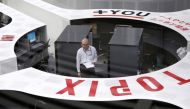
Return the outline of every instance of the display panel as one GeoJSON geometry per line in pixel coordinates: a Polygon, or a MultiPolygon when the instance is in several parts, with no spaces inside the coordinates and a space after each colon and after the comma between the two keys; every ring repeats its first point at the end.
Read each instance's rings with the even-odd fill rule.
{"type": "Polygon", "coordinates": [[[35,32],[31,32],[27,34],[27,38],[29,41],[31,43],[35,41],[36,41],[36,33],[35,32]]]}

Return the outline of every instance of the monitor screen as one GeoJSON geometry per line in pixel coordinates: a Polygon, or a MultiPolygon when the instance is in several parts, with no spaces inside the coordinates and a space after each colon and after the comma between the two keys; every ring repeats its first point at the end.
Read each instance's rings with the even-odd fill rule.
{"type": "Polygon", "coordinates": [[[30,43],[36,41],[36,36],[35,32],[31,32],[27,34],[27,39],[28,39],[30,43]]]}

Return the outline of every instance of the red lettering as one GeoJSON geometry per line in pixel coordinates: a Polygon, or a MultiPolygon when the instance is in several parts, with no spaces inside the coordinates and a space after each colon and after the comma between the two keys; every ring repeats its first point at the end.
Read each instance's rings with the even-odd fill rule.
{"type": "Polygon", "coordinates": [[[187,22],[182,21],[178,22],[181,24],[185,24],[187,22]]]}
{"type": "Polygon", "coordinates": [[[176,26],[177,24],[170,22],[170,24],[168,25],[176,26]]]}
{"type": "Polygon", "coordinates": [[[96,94],[98,83],[98,81],[92,81],[91,88],[90,89],[89,96],[94,97],[96,94]]]}
{"type": "Polygon", "coordinates": [[[190,23],[186,23],[185,25],[190,26],[190,23]]]}
{"type": "Polygon", "coordinates": [[[178,25],[176,25],[176,28],[182,28],[184,26],[178,25]]]}
{"type": "Polygon", "coordinates": [[[75,95],[74,88],[76,86],[83,82],[85,80],[79,80],[73,83],[72,84],[72,80],[70,79],[66,79],[66,81],[67,87],[57,92],[56,94],[63,94],[68,91],[68,94],[71,95],[75,95]]]}
{"type": "Polygon", "coordinates": [[[182,31],[189,30],[189,29],[185,27],[180,25],[176,25],[176,28],[178,28],[182,30],[182,31]]]}
{"type": "Polygon", "coordinates": [[[167,20],[171,20],[173,18],[170,18],[172,17],[168,18],[164,16],[159,16],[167,20]]]}
{"type": "Polygon", "coordinates": [[[110,88],[111,92],[113,96],[120,96],[131,95],[130,88],[129,90],[128,85],[126,81],[127,80],[119,80],[120,84],[120,86],[114,86],[110,88]],[[121,93],[118,92],[118,89],[122,89],[123,92],[121,93]]]}
{"type": "Polygon", "coordinates": [[[177,19],[172,20],[175,22],[176,21],[177,22],[181,22],[179,21],[181,20],[177,19]]]}
{"type": "Polygon", "coordinates": [[[15,36],[13,35],[3,35],[1,39],[0,40],[1,41],[13,41],[13,40],[15,36]]]}
{"type": "Polygon", "coordinates": [[[156,91],[160,91],[164,88],[158,81],[151,77],[141,77],[137,79],[137,81],[142,87],[148,91],[155,92],[156,91]],[[154,86],[155,86],[157,87],[153,88],[147,84],[145,80],[147,80],[151,82],[154,86]]]}
{"type": "Polygon", "coordinates": [[[166,21],[162,22],[165,23],[170,24],[172,22],[166,21]]]}
{"type": "Polygon", "coordinates": [[[180,29],[184,31],[189,30],[189,29],[185,27],[180,29]]]}
{"type": "Polygon", "coordinates": [[[179,83],[177,84],[182,85],[190,82],[190,79],[185,79],[178,76],[168,71],[165,71],[164,74],[166,74],[166,75],[171,77],[179,81],[179,83]]]}

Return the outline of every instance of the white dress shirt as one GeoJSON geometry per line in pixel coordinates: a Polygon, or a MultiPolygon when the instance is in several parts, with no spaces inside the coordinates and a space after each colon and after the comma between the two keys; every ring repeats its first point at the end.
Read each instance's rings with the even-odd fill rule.
{"type": "Polygon", "coordinates": [[[97,52],[95,48],[96,47],[90,46],[89,46],[87,50],[83,50],[85,49],[82,47],[77,51],[76,62],[77,72],[80,72],[80,64],[83,64],[88,62],[92,62],[92,63],[97,61],[97,52]]]}

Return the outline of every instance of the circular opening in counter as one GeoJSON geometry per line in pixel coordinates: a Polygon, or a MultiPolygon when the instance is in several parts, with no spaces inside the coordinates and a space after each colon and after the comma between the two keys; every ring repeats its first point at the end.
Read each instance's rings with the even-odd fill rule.
{"type": "MultiPolygon", "coordinates": [[[[54,60],[56,64],[54,67],[57,67],[54,73],[67,76],[77,76],[76,61],[76,55],[77,51],[81,46],[81,38],[86,37],[90,40],[91,44],[96,48],[98,56],[98,61],[96,62],[95,73],[96,77],[104,78],[130,76],[135,75],[142,74],[154,71],[167,67],[177,62],[185,56],[187,43],[186,39],[177,32],[165,27],[155,24],[146,22],[130,20],[122,19],[105,19],[93,19],[73,20],[69,26],[64,30],[58,39],[55,43],[56,56],[54,60]],[[90,25],[89,28],[83,26],[85,25],[90,25]]],[[[35,68],[42,70],[45,68],[40,68],[40,65],[36,65],[35,68]]]]}
{"type": "Polygon", "coordinates": [[[11,24],[12,18],[8,16],[1,12],[0,13],[0,28],[1,28],[9,24],[10,22],[11,24]]]}

